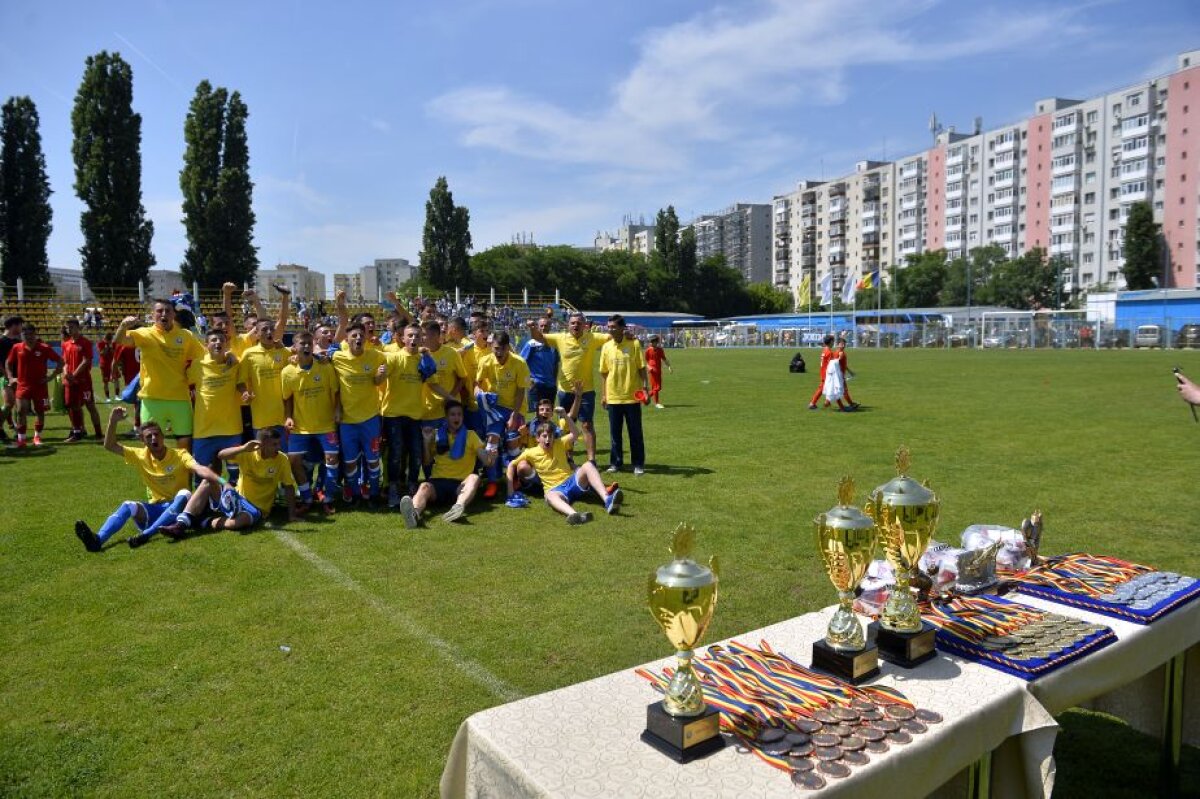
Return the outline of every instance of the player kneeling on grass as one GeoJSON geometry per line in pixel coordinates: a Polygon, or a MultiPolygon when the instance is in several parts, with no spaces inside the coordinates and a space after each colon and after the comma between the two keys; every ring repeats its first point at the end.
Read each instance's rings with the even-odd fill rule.
{"type": "Polygon", "coordinates": [[[477,458],[486,467],[491,465],[497,456],[497,448],[491,445],[485,447],[477,434],[464,426],[464,410],[461,403],[451,400],[445,403],[445,422],[437,427],[423,428],[425,464],[433,463],[429,481],[422,482],[413,498],[401,497],[400,509],[408,529],[417,527],[426,508],[429,504],[452,502],[452,507],[441,518],[448,523],[466,516],[466,509],[478,490],[480,479],[474,470],[477,458]]]}
{"type": "Polygon", "coordinates": [[[527,464],[533,467],[545,488],[545,501],[553,508],[567,517],[568,524],[575,525],[592,521],[592,512],[577,512],[571,504],[584,497],[590,489],[603,499],[606,512],[614,515],[619,509],[623,496],[619,488],[609,493],[594,463],[589,460],[572,472],[567,461],[567,453],[575,437],[573,423],[571,432],[556,438],[553,423],[542,421],[535,424],[536,445],[526,450],[508,466],[507,475],[509,500],[507,504],[512,508],[526,505],[518,500],[523,496],[513,490],[522,465],[527,464]]]}
{"type": "Polygon", "coordinates": [[[127,540],[130,547],[136,548],[147,542],[156,532],[177,536],[183,532],[166,529],[194,497],[188,489],[193,474],[204,481],[197,493],[206,496],[206,489],[218,490],[224,480],[209,468],[197,463],[186,450],[165,447],[163,430],[156,422],[144,423],[139,434],[145,447],[124,447],[117,442],[116,425],[127,413],[123,406],[114,409],[108,420],[104,442],[105,449],[124,458],[126,463],[136,468],[150,495],[150,502],[124,501],[95,533],[82,519],[76,522],[75,533],[89,552],[101,552],[104,543],[132,518],[140,533],[127,540]]]}
{"type": "Polygon", "coordinates": [[[207,526],[214,530],[230,530],[251,528],[262,523],[269,514],[279,487],[283,487],[288,509],[288,520],[294,522],[300,519],[296,503],[296,487],[290,461],[280,450],[281,435],[275,428],[263,428],[258,431],[256,438],[238,447],[231,447],[218,454],[224,460],[234,459],[241,470],[237,490],[226,489],[221,492],[217,510],[219,514],[209,520],[207,526]]]}

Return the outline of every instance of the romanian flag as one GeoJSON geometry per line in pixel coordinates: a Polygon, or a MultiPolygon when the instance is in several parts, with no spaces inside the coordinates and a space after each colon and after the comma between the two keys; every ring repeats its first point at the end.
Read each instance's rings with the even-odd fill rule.
{"type": "Polygon", "coordinates": [[[857,287],[859,290],[870,289],[879,284],[880,274],[880,270],[875,271],[864,275],[858,283],[857,287]]]}
{"type": "Polygon", "coordinates": [[[808,308],[811,303],[811,276],[806,274],[795,289],[796,308],[808,308]]]}

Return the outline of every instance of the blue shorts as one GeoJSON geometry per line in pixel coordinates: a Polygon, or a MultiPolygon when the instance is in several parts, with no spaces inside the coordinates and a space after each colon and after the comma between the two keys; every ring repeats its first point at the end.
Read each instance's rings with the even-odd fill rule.
{"type": "Polygon", "coordinates": [[[292,433],[289,437],[286,452],[290,455],[303,455],[312,462],[322,462],[325,455],[336,455],[340,452],[338,436],[336,432],[317,434],[306,434],[292,433]]]}
{"type": "Polygon", "coordinates": [[[573,503],[586,495],[590,489],[588,486],[580,486],[577,481],[574,473],[567,480],[550,490],[553,492],[557,492],[563,495],[569,503],[573,503]]]}
{"type": "Polygon", "coordinates": [[[134,518],[135,525],[139,531],[143,532],[157,521],[172,503],[168,502],[157,502],[153,503],[147,502],[138,504],[146,514],[146,520],[144,524],[136,522],[136,515],[134,518]]]}
{"type": "Polygon", "coordinates": [[[222,436],[215,436],[193,439],[192,452],[194,460],[203,466],[210,467],[215,465],[218,453],[224,449],[232,447],[239,447],[243,443],[241,433],[222,436]]]}
{"type": "Polygon", "coordinates": [[[381,419],[378,415],[358,423],[340,423],[339,428],[342,456],[346,464],[353,464],[360,456],[369,461],[376,461],[380,460],[381,438],[381,419]]]}
{"type": "MultiPolygon", "coordinates": [[[[592,422],[594,417],[595,407],[595,390],[581,393],[580,407],[578,419],[583,422],[592,422]]],[[[574,393],[566,392],[560,392],[558,395],[558,404],[569,412],[574,402],[574,393]]]]}
{"type": "Polygon", "coordinates": [[[231,512],[227,512],[221,509],[215,500],[210,502],[210,508],[215,512],[225,516],[231,520],[241,513],[248,514],[251,518],[251,526],[257,525],[263,521],[264,516],[263,512],[252,503],[239,493],[236,493],[238,504],[231,512]]]}
{"type": "Polygon", "coordinates": [[[456,502],[462,482],[457,480],[444,478],[436,478],[429,481],[435,491],[435,503],[440,504],[448,503],[452,504],[456,502]]]}

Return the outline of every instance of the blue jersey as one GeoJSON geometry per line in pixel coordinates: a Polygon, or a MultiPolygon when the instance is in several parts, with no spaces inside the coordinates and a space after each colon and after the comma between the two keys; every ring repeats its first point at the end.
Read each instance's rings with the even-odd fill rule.
{"type": "Polygon", "coordinates": [[[536,384],[546,386],[555,386],[556,384],[560,356],[556,348],[546,344],[542,344],[531,338],[523,346],[519,354],[527,363],[532,381],[536,384]]]}

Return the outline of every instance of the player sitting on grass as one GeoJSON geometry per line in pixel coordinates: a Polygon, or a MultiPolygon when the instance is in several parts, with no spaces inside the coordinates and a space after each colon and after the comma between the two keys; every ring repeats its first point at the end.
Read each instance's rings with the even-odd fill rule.
{"type": "Polygon", "coordinates": [[[149,493],[150,502],[125,501],[121,504],[96,533],[82,520],[75,523],[75,533],[89,552],[101,552],[104,544],[132,518],[140,533],[126,540],[131,548],[136,548],[147,542],[154,533],[160,531],[173,521],[192,495],[189,488],[192,474],[205,481],[202,485],[217,490],[224,481],[212,470],[196,462],[186,450],[165,447],[163,430],[155,421],[142,424],[140,434],[144,447],[124,447],[116,441],[116,424],[128,414],[124,407],[117,407],[111,412],[106,429],[104,444],[105,449],[124,458],[126,463],[136,468],[149,493]]]}
{"type": "Polygon", "coordinates": [[[461,403],[451,400],[445,403],[445,423],[438,427],[425,427],[423,431],[425,463],[433,462],[429,480],[422,483],[413,497],[401,497],[400,509],[407,528],[412,529],[418,525],[427,506],[433,503],[452,503],[452,507],[441,518],[448,523],[466,516],[466,509],[479,489],[480,477],[474,471],[477,458],[486,466],[491,466],[497,455],[496,449],[484,446],[477,434],[464,426],[464,410],[461,403]]]}
{"type": "MultiPolygon", "coordinates": [[[[555,437],[560,437],[572,431],[577,418],[582,396],[582,383],[576,380],[573,405],[569,413],[553,406],[553,399],[543,398],[538,400],[534,419],[520,426],[515,440],[510,441],[506,459],[506,477],[510,466],[517,461],[526,449],[536,446],[535,430],[538,424],[544,422],[550,424],[555,437]]],[[[529,503],[522,492],[541,488],[542,484],[537,472],[528,460],[520,460],[515,467],[515,482],[510,481],[515,491],[510,488],[507,504],[513,508],[528,507],[529,503]]],[[[567,447],[566,452],[568,470],[574,471],[575,467],[571,449],[567,447]]]]}
{"type": "Polygon", "coordinates": [[[518,472],[525,463],[533,467],[545,488],[545,500],[552,508],[566,516],[568,524],[577,525],[591,521],[594,517],[590,511],[577,512],[571,504],[584,497],[590,489],[603,499],[606,512],[614,515],[619,509],[623,496],[619,488],[609,494],[595,463],[588,461],[572,472],[567,461],[567,453],[576,436],[573,419],[570,433],[556,438],[553,423],[541,420],[535,424],[536,445],[526,450],[510,464],[507,472],[509,505],[513,507],[521,507],[511,501],[519,495],[513,491],[518,472]]]}

